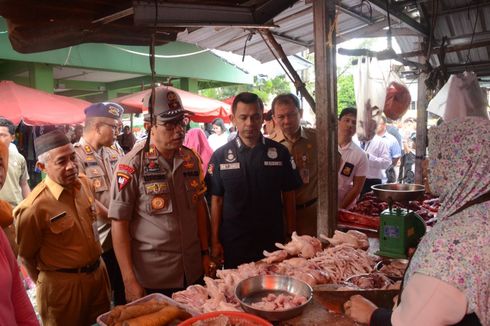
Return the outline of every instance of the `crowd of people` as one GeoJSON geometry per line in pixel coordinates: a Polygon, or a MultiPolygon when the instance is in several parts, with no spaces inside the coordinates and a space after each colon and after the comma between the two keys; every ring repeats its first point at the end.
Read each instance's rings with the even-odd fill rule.
{"type": "MultiPolygon", "coordinates": [[[[2,225],[6,233],[0,236],[0,284],[10,291],[0,293],[0,319],[23,325],[38,325],[37,320],[23,290],[15,257],[17,253],[32,280],[36,282],[37,306],[43,325],[92,325],[99,314],[109,311],[111,304],[124,304],[152,293],[170,294],[200,282],[217,264],[230,268],[262,259],[264,250],[274,250],[276,242],[284,243],[294,232],[317,236],[318,175],[316,129],[302,126],[302,107],[295,94],[280,94],[273,99],[270,111],[264,113],[264,103],[255,93],[238,93],[231,106],[231,133],[222,119],[213,120],[210,128],[188,128],[190,112],[186,111],[177,93],[165,88],[158,88],[154,100],[148,95],[144,100],[144,107],[154,102],[153,115],[146,118],[147,139],[136,142],[129,129],[119,135],[123,110],[118,104],[107,102],[93,104],[85,110],[86,117],[82,131],[75,142],[59,129],[35,138],[37,166],[47,177],[31,191],[25,184],[27,178],[21,156],[8,149],[13,139],[12,126],[0,119],[0,185],[8,185],[7,196],[0,198],[14,207],[0,210],[2,225]],[[15,228],[15,241],[8,241],[6,235],[11,234],[13,220],[15,228]]],[[[338,188],[339,208],[351,208],[370,185],[399,180],[407,182],[410,156],[413,149],[411,131],[405,137],[386,119],[381,119],[373,140],[361,143],[356,138],[357,109],[345,107],[338,117],[338,188]]],[[[488,276],[483,280],[472,279],[479,287],[457,286],[458,303],[470,302],[469,308],[457,317],[475,312],[483,322],[489,308],[480,306],[488,296],[488,276]],[[479,290],[477,302],[467,295],[479,290]]],[[[412,274],[422,269],[430,276],[442,274],[442,266],[426,266],[431,246],[426,239],[412,274]]],[[[488,222],[488,201],[466,212],[467,205],[461,204],[447,214],[477,214],[479,223],[470,233],[488,222]]],[[[465,148],[481,155],[464,155],[464,160],[477,159],[484,154],[488,165],[488,149],[473,148],[478,130],[465,148]]],[[[488,192],[490,186],[486,177],[470,190],[472,200],[488,192]]],[[[443,282],[459,282],[454,275],[443,273],[443,282]]],[[[444,193],[442,177],[434,178],[439,193],[444,193]]],[[[481,130],[488,129],[488,119],[474,124],[481,130]]],[[[439,232],[449,232],[456,241],[462,234],[444,228],[439,232]]],[[[372,306],[354,300],[349,308],[361,307],[372,306]]],[[[461,275],[475,278],[486,270],[476,269],[475,273],[461,275]]],[[[444,176],[447,166],[441,168],[434,163],[432,167],[444,176]]],[[[458,226],[463,220],[451,218],[449,226],[458,226]]],[[[402,299],[410,303],[410,292],[406,290],[402,299]]],[[[449,155],[433,145],[433,153],[449,155]]],[[[482,255],[477,265],[488,261],[488,255],[482,255]]],[[[482,173],[481,163],[471,176],[482,173]]],[[[439,133],[436,144],[445,142],[439,133]]],[[[451,125],[442,132],[449,133],[454,129],[451,125]]],[[[484,141],[490,142],[486,131],[484,141]]],[[[466,245],[460,253],[468,252],[466,245]]]]}

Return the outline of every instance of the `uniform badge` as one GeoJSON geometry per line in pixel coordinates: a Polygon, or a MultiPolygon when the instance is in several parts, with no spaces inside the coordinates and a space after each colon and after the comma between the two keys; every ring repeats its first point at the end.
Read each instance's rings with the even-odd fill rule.
{"type": "Polygon", "coordinates": [[[157,210],[164,208],[166,203],[164,198],[161,196],[154,196],[151,201],[151,205],[152,209],[157,210]]]}
{"type": "Polygon", "coordinates": [[[170,90],[167,94],[168,107],[172,110],[182,109],[181,108],[181,106],[178,100],[177,94],[171,91],[170,90]]]}
{"type": "Polygon", "coordinates": [[[231,163],[232,162],[236,161],[236,157],[232,149],[228,149],[225,159],[226,161],[231,163]]]}
{"type": "Polygon", "coordinates": [[[341,175],[343,175],[347,177],[350,177],[353,171],[354,167],[354,165],[346,161],[341,171],[341,175]]]}
{"type": "Polygon", "coordinates": [[[197,188],[199,186],[199,182],[195,179],[192,179],[189,183],[190,187],[193,188],[197,188]]]}
{"type": "Polygon", "coordinates": [[[270,147],[269,149],[268,147],[267,156],[271,159],[276,159],[278,156],[277,149],[274,147],[270,147]]]}
{"type": "Polygon", "coordinates": [[[128,184],[131,179],[132,178],[128,175],[124,173],[119,172],[116,174],[117,178],[118,188],[120,192],[127,184],[128,184]]]}
{"type": "Polygon", "coordinates": [[[95,189],[96,190],[102,186],[102,184],[100,178],[97,178],[93,180],[93,185],[95,189]]]}
{"type": "Polygon", "coordinates": [[[158,182],[154,183],[146,184],[145,187],[146,194],[151,194],[156,195],[168,192],[168,190],[169,186],[167,182],[158,182]]]}
{"type": "Polygon", "coordinates": [[[95,176],[100,176],[100,174],[99,169],[95,168],[93,168],[91,169],[89,170],[91,171],[87,171],[90,175],[95,176]]]}
{"type": "Polygon", "coordinates": [[[156,159],[158,158],[158,154],[156,149],[153,144],[149,149],[147,153],[146,152],[146,156],[150,159],[156,159]]]}
{"type": "Polygon", "coordinates": [[[89,145],[85,145],[84,148],[84,149],[87,154],[91,154],[92,152],[92,150],[90,146],[89,145]]]}
{"type": "Polygon", "coordinates": [[[87,155],[85,159],[86,162],[90,162],[95,161],[95,157],[92,155],[87,155]]]}
{"type": "Polygon", "coordinates": [[[124,164],[119,164],[118,166],[118,170],[124,171],[130,173],[128,174],[133,174],[135,171],[136,170],[132,167],[128,165],[124,164]]]}
{"type": "Polygon", "coordinates": [[[207,172],[211,175],[213,175],[214,171],[214,164],[212,163],[211,162],[208,166],[207,172]]]}
{"type": "Polygon", "coordinates": [[[183,166],[187,169],[194,169],[195,166],[193,162],[191,161],[187,162],[184,162],[183,166]]]}
{"type": "Polygon", "coordinates": [[[149,160],[145,167],[145,172],[151,172],[149,173],[156,172],[160,172],[160,168],[159,163],[155,160],[149,160]]]}
{"type": "Polygon", "coordinates": [[[113,115],[113,116],[118,118],[119,116],[119,110],[115,107],[113,106],[109,106],[108,110],[106,111],[109,113],[113,115]]]}

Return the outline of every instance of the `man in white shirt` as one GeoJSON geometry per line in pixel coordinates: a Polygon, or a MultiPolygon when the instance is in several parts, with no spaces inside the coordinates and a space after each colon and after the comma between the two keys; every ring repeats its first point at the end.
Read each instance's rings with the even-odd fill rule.
{"type": "Polygon", "coordinates": [[[366,154],[351,140],[356,132],[356,124],[357,110],[354,108],[346,108],[339,114],[338,133],[338,149],[342,156],[342,161],[338,177],[338,192],[339,208],[344,209],[349,209],[353,207],[363,187],[366,178],[368,167],[368,162],[366,154]]]}
{"type": "Polygon", "coordinates": [[[376,135],[369,141],[365,141],[360,143],[360,147],[366,152],[369,163],[365,182],[362,190],[361,195],[367,192],[371,191],[371,185],[382,184],[383,173],[390,165],[392,161],[391,161],[388,147],[381,137],[376,135]]]}
{"type": "Polygon", "coordinates": [[[387,131],[387,122],[386,117],[382,116],[378,124],[376,132],[378,136],[382,139],[388,147],[389,151],[389,154],[391,161],[390,165],[383,173],[382,183],[392,183],[396,182],[396,175],[395,168],[401,156],[401,147],[397,139],[387,131]]]}

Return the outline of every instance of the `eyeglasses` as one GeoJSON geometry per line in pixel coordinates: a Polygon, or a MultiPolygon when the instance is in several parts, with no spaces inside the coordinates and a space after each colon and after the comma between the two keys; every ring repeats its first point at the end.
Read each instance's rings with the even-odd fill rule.
{"type": "Polygon", "coordinates": [[[157,123],[157,125],[163,127],[165,130],[170,132],[175,130],[178,127],[182,127],[180,128],[185,129],[189,122],[189,118],[187,117],[183,117],[185,118],[176,121],[172,121],[160,123],[157,123]]]}
{"type": "Polygon", "coordinates": [[[110,128],[114,131],[112,132],[116,132],[120,129],[119,125],[114,125],[109,123],[103,122],[101,122],[101,123],[110,127],[112,127],[110,128]]]}

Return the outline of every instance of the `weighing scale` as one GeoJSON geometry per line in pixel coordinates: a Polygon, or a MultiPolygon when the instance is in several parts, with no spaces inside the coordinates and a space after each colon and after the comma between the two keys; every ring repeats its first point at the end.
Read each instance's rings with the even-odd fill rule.
{"type": "Polygon", "coordinates": [[[389,208],[383,211],[380,215],[379,244],[380,249],[376,254],[380,256],[392,258],[407,258],[409,248],[415,248],[426,231],[426,226],[424,220],[414,212],[407,209],[399,208],[393,208],[393,203],[396,202],[408,203],[410,201],[423,199],[425,188],[423,185],[413,184],[385,184],[375,185],[371,187],[374,193],[377,198],[388,203],[389,208]]]}

